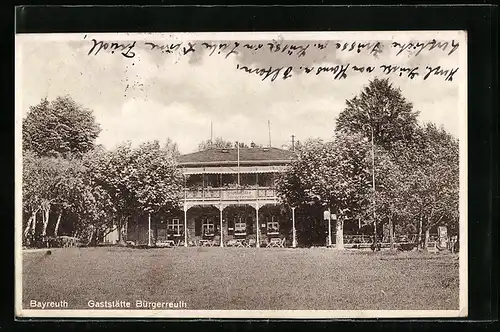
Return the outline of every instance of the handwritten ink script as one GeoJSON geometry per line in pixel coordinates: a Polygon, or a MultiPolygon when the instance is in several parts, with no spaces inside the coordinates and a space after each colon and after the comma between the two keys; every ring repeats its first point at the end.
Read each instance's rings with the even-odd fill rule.
{"type": "MultiPolygon", "coordinates": [[[[396,75],[400,77],[406,77],[412,80],[417,77],[421,77],[425,80],[432,76],[442,77],[446,81],[453,81],[453,76],[458,72],[459,68],[443,68],[440,66],[433,67],[427,66],[423,68],[417,67],[408,67],[386,64],[375,67],[376,66],[359,67],[349,63],[330,66],[306,67],[302,66],[298,68],[301,73],[313,75],[317,76],[322,75],[328,75],[335,80],[342,80],[347,78],[349,73],[361,73],[366,72],[371,73],[377,70],[381,73],[387,76],[392,75],[396,75]]],[[[238,64],[236,69],[249,74],[254,74],[260,76],[262,81],[269,79],[272,82],[279,78],[285,80],[292,77],[293,66],[279,67],[274,67],[270,66],[264,68],[243,66],[238,64]]]]}
{"type": "MultiPolygon", "coordinates": [[[[203,52],[209,56],[220,56],[225,59],[245,53],[254,55],[263,54],[301,59],[310,54],[318,55],[322,53],[329,54],[352,54],[352,57],[365,55],[365,61],[371,57],[379,60],[381,54],[390,52],[397,57],[415,58],[424,54],[428,55],[437,52],[442,56],[450,56],[457,51],[460,45],[457,40],[445,41],[438,41],[434,39],[429,41],[394,42],[369,41],[346,41],[287,42],[281,39],[268,42],[249,42],[239,41],[217,42],[182,41],[174,42],[150,41],[134,41],[128,42],[106,41],[90,39],[85,35],[84,39],[88,40],[90,44],[87,55],[94,56],[107,53],[120,55],[128,59],[133,59],[140,52],[152,52],[166,56],[172,55],[183,56],[203,52]]],[[[236,70],[245,74],[258,76],[263,81],[287,80],[300,73],[313,76],[328,76],[335,80],[344,80],[350,76],[366,73],[374,73],[379,75],[403,77],[411,80],[437,78],[447,82],[453,81],[454,75],[459,71],[459,67],[446,67],[429,65],[413,66],[405,66],[393,63],[378,64],[375,60],[372,65],[361,65],[352,61],[332,65],[312,66],[293,66],[289,65],[277,66],[252,66],[240,64],[236,64],[236,70]]]]}

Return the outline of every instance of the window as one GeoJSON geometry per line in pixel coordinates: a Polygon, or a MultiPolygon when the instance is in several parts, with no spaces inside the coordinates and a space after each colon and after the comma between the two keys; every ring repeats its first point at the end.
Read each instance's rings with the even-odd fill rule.
{"type": "Polygon", "coordinates": [[[183,235],[184,226],[180,221],[180,219],[170,219],[168,220],[167,221],[167,229],[170,234],[173,234],[173,236],[179,236],[183,235]]]}
{"type": "Polygon", "coordinates": [[[208,218],[206,219],[204,219],[202,225],[202,234],[205,236],[211,236],[215,235],[215,226],[213,220],[214,219],[208,218]]]}
{"type": "Polygon", "coordinates": [[[243,218],[240,217],[236,219],[234,225],[234,231],[235,235],[246,235],[246,223],[243,218]]]}
{"type": "Polygon", "coordinates": [[[271,218],[267,223],[267,234],[279,234],[279,223],[275,217],[276,216],[271,216],[271,218]]]}

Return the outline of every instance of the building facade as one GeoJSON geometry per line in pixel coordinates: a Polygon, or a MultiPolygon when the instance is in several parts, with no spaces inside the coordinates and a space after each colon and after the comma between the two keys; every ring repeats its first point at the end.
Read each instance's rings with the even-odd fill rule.
{"type": "Polygon", "coordinates": [[[280,203],[276,190],[276,182],[277,174],[284,171],[295,157],[295,152],[276,148],[255,148],[210,149],[180,156],[177,164],[184,176],[184,187],[182,195],[182,210],[160,220],[149,221],[147,232],[139,226],[145,223],[138,223],[127,231],[127,239],[135,243],[154,245],[169,243],[184,246],[200,245],[219,246],[252,246],[257,247],[273,245],[282,246],[295,244],[295,233],[293,215],[289,209],[285,209],[280,203]]]}

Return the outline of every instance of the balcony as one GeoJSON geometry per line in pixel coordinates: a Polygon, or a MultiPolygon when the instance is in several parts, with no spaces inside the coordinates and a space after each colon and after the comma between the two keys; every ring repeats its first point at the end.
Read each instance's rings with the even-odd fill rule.
{"type": "Polygon", "coordinates": [[[225,201],[248,200],[254,200],[277,199],[276,190],[270,187],[259,187],[257,188],[207,188],[193,189],[189,188],[185,189],[185,199],[188,201],[225,201]]]}

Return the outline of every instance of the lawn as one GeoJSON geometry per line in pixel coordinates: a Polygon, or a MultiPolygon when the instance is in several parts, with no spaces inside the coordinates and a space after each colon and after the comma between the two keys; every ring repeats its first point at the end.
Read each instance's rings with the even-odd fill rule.
{"type": "Polygon", "coordinates": [[[247,309],[270,310],[293,309],[348,310],[459,310],[458,261],[454,255],[411,252],[400,253],[356,251],[341,252],[324,248],[299,249],[237,248],[189,248],[137,249],[107,247],[103,248],[70,248],[52,249],[49,256],[45,250],[23,252],[23,307],[29,309],[29,301],[67,301],[72,309],[87,308],[88,300],[103,301],[121,300],[134,302],[138,300],[157,301],[184,301],[189,309],[247,309]]]}

